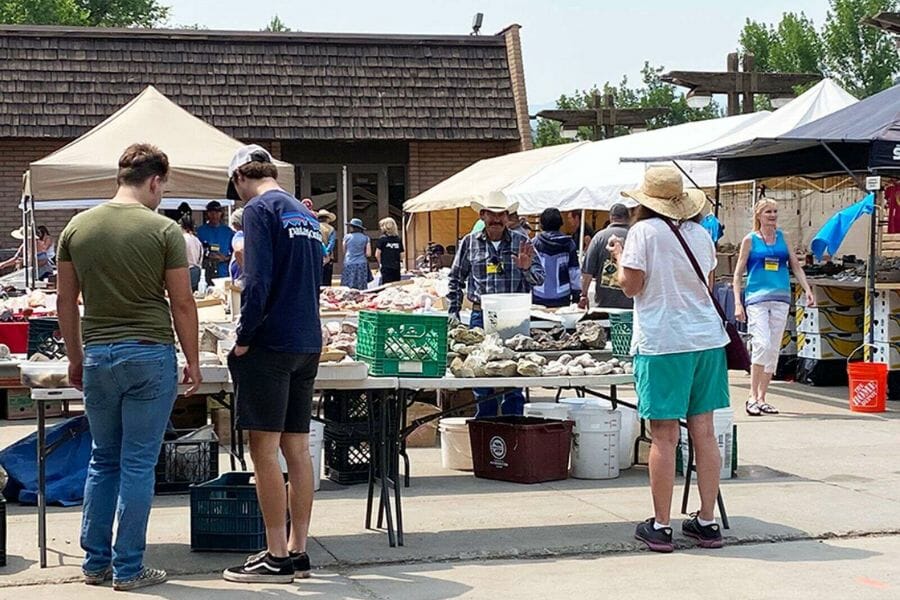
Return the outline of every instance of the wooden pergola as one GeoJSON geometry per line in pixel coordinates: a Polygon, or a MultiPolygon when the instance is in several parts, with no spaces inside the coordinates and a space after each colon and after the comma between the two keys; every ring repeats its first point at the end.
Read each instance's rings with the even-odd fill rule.
{"type": "Polygon", "coordinates": [[[744,54],[741,63],[742,70],[738,69],[739,59],[737,53],[729,53],[727,60],[727,70],[723,72],[695,71],[671,71],[661,76],[662,81],[691,89],[689,95],[702,96],[710,96],[714,94],[725,94],[727,98],[727,115],[732,116],[742,112],[747,114],[755,111],[753,98],[755,94],[764,94],[777,97],[791,97],[795,95],[794,91],[795,87],[816,82],[822,79],[822,75],[806,73],[765,73],[754,71],[754,59],[752,54],[744,54]]]}
{"type": "Polygon", "coordinates": [[[669,113],[669,108],[615,108],[613,96],[609,94],[602,95],[602,101],[599,95],[594,94],[592,98],[592,108],[584,109],[553,109],[540,111],[537,116],[542,118],[561,122],[563,129],[576,129],[580,127],[592,127],[592,140],[600,140],[600,131],[603,130],[603,138],[610,138],[615,136],[615,127],[620,126],[630,128],[646,128],[648,120],[669,113]]]}

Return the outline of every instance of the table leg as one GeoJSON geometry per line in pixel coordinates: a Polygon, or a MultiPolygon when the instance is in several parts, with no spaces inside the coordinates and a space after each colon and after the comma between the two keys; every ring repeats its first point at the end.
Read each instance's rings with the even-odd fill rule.
{"type": "Polygon", "coordinates": [[[396,547],[396,542],[394,528],[394,522],[390,502],[390,496],[388,487],[391,483],[391,474],[394,457],[389,455],[389,447],[394,448],[390,441],[390,433],[389,429],[390,415],[387,393],[381,391],[379,405],[380,420],[379,445],[378,451],[381,491],[380,500],[386,519],[386,526],[390,547],[396,547]]]}
{"type": "Polygon", "coordinates": [[[46,521],[46,497],[45,493],[46,481],[46,466],[45,462],[46,456],[45,448],[46,444],[45,419],[45,403],[42,399],[37,402],[38,426],[37,436],[38,486],[37,500],[38,506],[38,535],[40,568],[46,568],[47,562],[46,521]]]}

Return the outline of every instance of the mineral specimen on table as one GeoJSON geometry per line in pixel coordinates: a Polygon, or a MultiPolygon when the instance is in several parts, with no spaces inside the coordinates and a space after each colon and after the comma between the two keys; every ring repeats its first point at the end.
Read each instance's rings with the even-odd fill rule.
{"type": "Polygon", "coordinates": [[[489,377],[514,377],[517,373],[517,363],[513,360],[496,360],[487,363],[484,368],[485,374],[489,377]]]}
{"type": "Polygon", "coordinates": [[[581,321],[576,326],[576,335],[578,339],[584,347],[597,350],[605,348],[606,342],[606,336],[604,328],[601,326],[599,321],[581,321]]]}
{"type": "Polygon", "coordinates": [[[533,361],[529,360],[526,358],[520,358],[517,364],[517,373],[524,377],[540,377],[542,374],[542,369],[540,365],[533,361]]]}

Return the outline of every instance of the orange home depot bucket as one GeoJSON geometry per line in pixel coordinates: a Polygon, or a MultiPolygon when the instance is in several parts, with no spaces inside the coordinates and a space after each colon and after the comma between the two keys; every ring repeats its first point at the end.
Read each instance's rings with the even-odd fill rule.
{"type": "Polygon", "coordinates": [[[849,407],[852,412],[884,412],[886,408],[887,385],[888,365],[883,363],[867,362],[848,362],[847,369],[849,381],[849,407]]]}

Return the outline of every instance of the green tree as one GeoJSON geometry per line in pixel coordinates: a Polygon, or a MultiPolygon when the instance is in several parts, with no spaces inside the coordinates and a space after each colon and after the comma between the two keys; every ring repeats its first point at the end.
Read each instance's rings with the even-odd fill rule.
{"type": "Polygon", "coordinates": [[[276,13],[270,21],[263,31],[274,32],[287,32],[291,31],[280,18],[276,13]]]}
{"type": "Polygon", "coordinates": [[[862,19],[884,11],[897,11],[896,0],[831,0],[822,34],[828,71],[850,92],[860,98],[872,95],[893,85],[894,76],[900,71],[900,59],[891,34],[859,23],[862,19]]]}
{"type": "Polygon", "coordinates": [[[77,26],[116,27],[153,27],[163,24],[169,16],[170,8],[161,4],[156,0],[0,0],[0,22],[7,24],[62,25],[77,26]]]}
{"type": "Polygon", "coordinates": [[[755,70],[766,72],[823,73],[822,54],[822,42],[813,22],[802,13],[798,14],[789,12],[784,14],[777,27],[747,19],[740,36],[741,52],[754,54],[755,70]]]}

